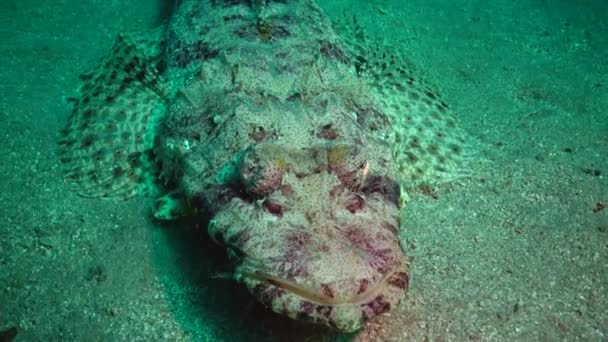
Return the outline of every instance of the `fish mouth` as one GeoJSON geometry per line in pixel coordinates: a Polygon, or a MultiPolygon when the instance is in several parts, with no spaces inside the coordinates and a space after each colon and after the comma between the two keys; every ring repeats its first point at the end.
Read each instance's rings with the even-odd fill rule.
{"type": "Polygon", "coordinates": [[[241,275],[247,278],[259,281],[284,290],[289,293],[314,304],[329,306],[343,305],[347,304],[358,305],[366,303],[372,300],[383,293],[388,284],[387,280],[400,271],[396,270],[388,273],[374,285],[367,288],[367,290],[359,294],[351,295],[346,295],[330,297],[323,295],[312,289],[289,280],[261,272],[246,272],[241,275]]]}

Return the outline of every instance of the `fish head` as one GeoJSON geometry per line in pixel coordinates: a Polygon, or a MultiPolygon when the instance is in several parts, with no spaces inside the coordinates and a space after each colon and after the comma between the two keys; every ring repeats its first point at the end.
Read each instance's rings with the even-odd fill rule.
{"type": "Polygon", "coordinates": [[[296,150],[272,145],[259,145],[248,150],[239,158],[232,187],[238,186],[240,195],[218,202],[208,229],[211,236],[226,246],[235,264],[234,278],[245,285],[260,302],[277,313],[296,319],[326,325],[345,332],[355,332],[369,319],[385,312],[396,306],[403,297],[408,286],[408,262],[398,239],[399,219],[399,185],[393,177],[371,164],[362,146],[342,145],[330,145],[296,150]]]}

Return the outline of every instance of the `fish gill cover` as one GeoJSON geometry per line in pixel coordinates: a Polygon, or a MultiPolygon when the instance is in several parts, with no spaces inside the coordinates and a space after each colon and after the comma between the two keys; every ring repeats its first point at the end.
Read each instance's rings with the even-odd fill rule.
{"type": "Polygon", "coordinates": [[[69,100],[75,104],[60,142],[60,157],[66,169],[65,177],[83,196],[125,198],[144,193],[158,198],[154,217],[167,220],[203,212],[210,216],[209,235],[227,248],[235,263],[234,279],[245,284],[258,300],[277,313],[350,332],[360,329],[365,322],[399,304],[408,285],[409,263],[399,242],[399,210],[407,200],[407,188],[418,184],[452,180],[464,175],[471,155],[465,135],[458,127],[454,114],[435,91],[415,76],[404,57],[367,36],[355,17],[341,22],[338,32],[312,1],[183,1],[167,24],[148,34],[125,34],[118,37],[111,52],[100,61],[96,69],[81,76],[82,84],[78,96],[69,100]]]}

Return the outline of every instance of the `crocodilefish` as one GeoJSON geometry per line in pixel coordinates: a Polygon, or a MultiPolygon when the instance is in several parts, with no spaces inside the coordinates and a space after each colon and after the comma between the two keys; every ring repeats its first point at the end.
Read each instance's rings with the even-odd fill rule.
{"type": "Polygon", "coordinates": [[[144,194],[154,199],[153,216],[163,221],[188,216],[204,220],[210,237],[225,247],[234,265],[233,279],[243,284],[258,301],[278,314],[351,332],[360,329],[366,321],[396,307],[404,297],[409,284],[409,263],[399,239],[401,206],[406,202],[408,187],[458,178],[467,159],[465,135],[457,125],[452,111],[436,92],[415,76],[409,62],[395,49],[368,37],[355,17],[333,25],[312,0],[182,0],[165,24],[149,33],[119,34],[110,53],[91,71],[80,76],[82,83],[77,96],[68,99],[74,106],[59,142],[59,157],[65,168],[65,178],[82,196],[126,199],[144,194]]]}

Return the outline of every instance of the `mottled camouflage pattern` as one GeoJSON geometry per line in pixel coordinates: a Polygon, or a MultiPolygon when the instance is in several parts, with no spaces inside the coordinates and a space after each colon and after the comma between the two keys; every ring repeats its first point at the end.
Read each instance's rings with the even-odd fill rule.
{"type": "Polygon", "coordinates": [[[166,26],[146,35],[120,35],[111,53],[93,71],[81,76],[83,82],[78,97],[68,99],[75,104],[61,137],[59,154],[67,172],[65,177],[83,196],[128,198],[144,192],[159,197],[155,216],[161,220],[202,213],[211,217],[208,234],[226,247],[235,263],[234,279],[244,283],[257,299],[277,313],[349,331],[360,329],[365,321],[397,306],[408,287],[408,262],[399,243],[399,208],[406,196],[405,188],[418,183],[453,179],[465,159],[463,149],[464,138],[446,104],[432,90],[413,76],[403,59],[380,46],[371,44],[357,25],[353,36],[342,40],[313,1],[218,1],[184,0],[166,26]]]}
{"type": "Polygon", "coordinates": [[[244,1],[210,3],[191,1],[183,3],[170,27],[168,45],[175,57],[168,71],[169,79],[181,81],[179,94],[170,106],[171,113],[160,135],[163,153],[180,163],[166,165],[166,174],[177,175],[186,198],[210,208],[214,217],[209,227],[210,235],[225,244],[236,258],[236,280],[242,281],[259,300],[274,311],[291,317],[329,325],[345,331],[357,330],[365,320],[387,311],[402,299],[408,280],[407,262],[398,240],[399,217],[397,172],[388,147],[374,131],[387,129],[388,120],[379,111],[367,110],[369,117],[357,117],[356,111],[369,105],[364,85],[354,77],[352,65],[327,20],[312,2],[285,3],[269,1],[259,8],[244,1]]]}

